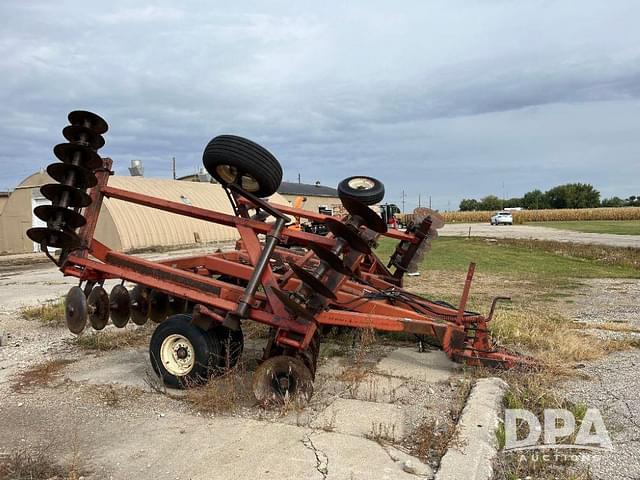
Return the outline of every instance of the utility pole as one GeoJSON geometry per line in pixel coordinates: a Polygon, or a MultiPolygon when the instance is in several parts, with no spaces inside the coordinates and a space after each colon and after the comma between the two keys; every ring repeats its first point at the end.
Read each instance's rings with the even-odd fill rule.
{"type": "Polygon", "coordinates": [[[433,208],[432,207],[431,195],[429,195],[429,209],[433,208]]]}
{"type": "Polygon", "coordinates": [[[176,180],[176,162],[175,157],[172,157],[172,165],[173,179],[176,180]]]}
{"type": "Polygon", "coordinates": [[[422,207],[421,206],[421,194],[419,194],[418,201],[418,208],[422,207]]]}
{"type": "Polygon", "coordinates": [[[298,182],[300,185],[301,181],[301,175],[302,174],[298,173],[298,182]]]}
{"type": "Polygon", "coordinates": [[[402,213],[406,212],[405,211],[405,192],[406,191],[402,190],[402,213]]]}

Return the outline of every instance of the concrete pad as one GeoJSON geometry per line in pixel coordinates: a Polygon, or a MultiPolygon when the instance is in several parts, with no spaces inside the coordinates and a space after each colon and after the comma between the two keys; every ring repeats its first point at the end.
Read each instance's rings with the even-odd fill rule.
{"type": "Polygon", "coordinates": [[[447,381],[451,375],[459,366],[448,358],[444,352],[440,351],[435,351],[419,352],[413,348],[400,348],[392,352],[378,363],[377,370],[383,373],[397,377],[408,378],[419,381],[433,383],[447,381]]]}
{"type": "Polygon", "coordinates": [[[68,366],[65,370],[65,377],[72,381],[99,385],[116,383],[127,386],[142,388],[146,388],[149,377],[156,378],[150,363],[148,352],[144,350],[120,350],[93,356],[87,356],[68,366]]]}
{"type": "MultiPolygon", "coordinates": [[[[318,455],[318,464],[325,469],[326,480],[368,480],[372,479],[381,480],[415,480],[421,477],[403,471],[403,464],[394,461],[377,442],[342,434],[325,432],[317,432],[308,437],[318,455]]],[[[307,477],[293,477],[289,478],[307,478],[307,477]]]]}
{"type": "Polygon", "coordinates": [[[433,469],[429,465],[424,463],[419,459],[387,444],[384,448],[389,456],[393,460],[406,472],[426,478],[430,479],[434,477],[433,469]]]}
{"type": "Polygon", "coordinates": [[[164,418],[153,421],[145,420],[132,425],[121,436],[114,432],[93,452],[92,460],[99,464],[112,465],[112,478],[217,480],[248,479],[322,479],[323,475],[316,469],[316,454],[302,443],[310,431],[293,426],[236,418],[217,418],[208,420],[191,416],[167,414],[164,418]]]}
{"type": "Polygon", "coordinates": [[[406,381],[396,377],[374,374],[369,374],[359,382],[349,386],[349,393],[351,398],[370,402],[387,403],[394,403],[409,392],[407,388],[402,386],[406,381]]]}
{"type": "Polygon", "coordinates": [[[404,421],[405,417],[403,409],[396,405],[384,403],[377,403],[358,400],[340,398],[335,401],[319,414],[317,418],[312,422],[312,427],[327,430],[334,430],[340,433],[361,436],[379,436],[386,438],[399,440],[403,437],[405,432],[404,421]]]}
{"type": "Polygon", "coordinates": [[[490,480],[493,474],[492,463],[497,453],[497,441],[495,432],[499,424],[499,414],[502,408],[502,401],[508,385],[502,379],[490,378],[479,379],[473,388],[456,429],[457,441],[452,442],[453,446],[448,449],[441,461],[440,468],[436,475],[436,480],[456,480],[462,478],[473,480],[490,480]]]}

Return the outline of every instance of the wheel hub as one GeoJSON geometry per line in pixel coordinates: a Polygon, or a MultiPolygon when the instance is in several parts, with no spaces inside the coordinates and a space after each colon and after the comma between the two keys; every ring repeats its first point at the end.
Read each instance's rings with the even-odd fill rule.
{"type": "Polygon", "coordinates": [[[195,362],[195,352],[192,343],[182,335],[174,334],[167,337],[162,343],[160,350],[160,360],[165,369],[171,374],[177,376],[182,376],[186,375],[193,369],[195,362]]]}

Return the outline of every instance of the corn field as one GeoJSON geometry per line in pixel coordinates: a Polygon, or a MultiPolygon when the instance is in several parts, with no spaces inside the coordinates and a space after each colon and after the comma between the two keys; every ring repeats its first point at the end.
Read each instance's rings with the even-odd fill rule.
{"type": "MultiPolygon", "coordinates": [[[[617,208],[558,209],[512,211],[514,223],[519,224],[530,222],[563,221],[617,220],[640,220],[640,207],[621,207],[617,208]]],[[[490,222],[490,218],[496,211],[460,211],[458,212],[443,212],[441,213],[446,223],[471,223],[490,222]]],[[[406,214],[399,217],[412,221],[413,214],[406,214]]]]}

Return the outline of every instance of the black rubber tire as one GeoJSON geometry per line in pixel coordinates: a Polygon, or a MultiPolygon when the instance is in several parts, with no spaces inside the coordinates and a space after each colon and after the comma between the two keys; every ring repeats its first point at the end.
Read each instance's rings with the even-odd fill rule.
{"type": "Polygon", "coordinates": [[[260,186],[252,191],[246,188],[246,190],[259,197],[268,197],[276,192],[282,181],[282,167],[276,158],[267,150],[261,146],[245,138],[232,135],[221,135],[212,139],[205,148],[203,155],[203,163],[207,171],[221,184],[236,183],[236,181],[230,182],[228,178],[222,177],[218,171],[218,167],[227,166],[234,167],[237,171],[236,179],[245,174],[250,175],[260,186]]]}
{"type": "Polygon", "coordinates": [[[191,315],[185,314],[178,314],[169,317],[156,328],[151,338],[149,349],[150,358],[153,369],[167,386],[183,389],[193,385],[206,383],[210,377],[220,373],[216,362],[221,356],[221,347],[217,340],[211,336],[205,331],[191,323],[191,315]],[[161,360],[161,348],[165,339],[174,334],[184,336],[191,344],[194,351],[195,362],[191,370],[184,375],[177,376],[171,373],[166,369],[161,360]]]}
{"type": "Polygon", "coordinates": [[[340,198],[348,198],[357,200],[367,205],[373,205],[379,203],[384,197],[385,192],[384,185],[382,182],[374,178],[365,176],[353,176],[342,180],[338,185],[337,190],[340,198]],[[358,179],[364,179],[369,181],[373,184],[371,187],[355,188],[349,184],[358,179]]]}

